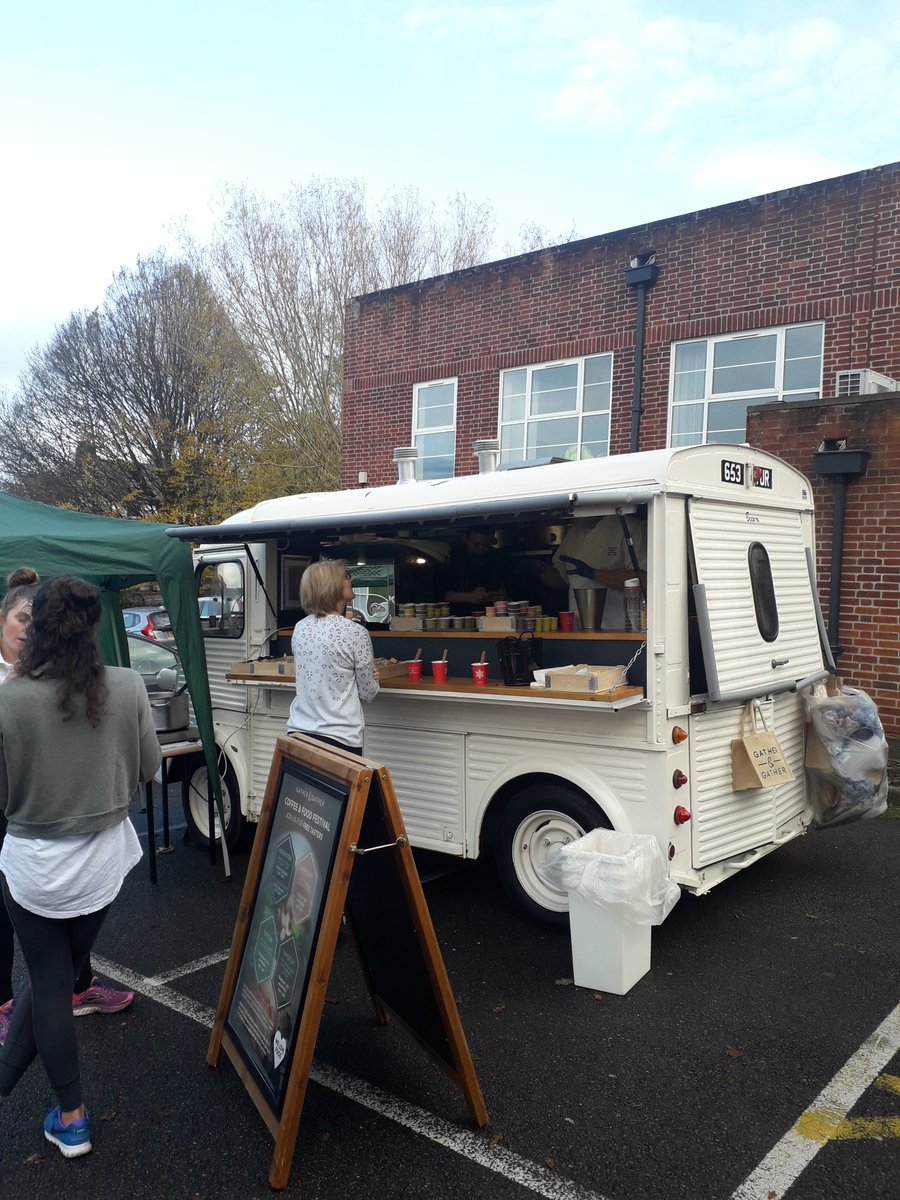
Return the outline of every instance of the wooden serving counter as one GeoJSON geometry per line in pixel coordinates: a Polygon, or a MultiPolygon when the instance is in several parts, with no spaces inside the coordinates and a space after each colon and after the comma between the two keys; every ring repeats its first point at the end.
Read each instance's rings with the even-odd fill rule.
{"type": "MultiPolygon", "coordinates": [[[[404,676],[391,677],[380,682],[380,691],[424,695],[440,694],[473,699],[492,697],[538,700],[562,700],[622,706],[633,704],[643,699],[643,688],[630,686],[620,686],[611,690],[595,692],[580,691],[576,692],[526,686],[507,686],[496,680],[490,681],[485,685],[476,685],[471,678],[448,678],[447,683],[439,683],[424,674],[420,680],[412,680],[404,676]]],[[[227,682],[255,685],[259,687],[293,691],[295,686],[294,675],[264,674],[233,670],[225,675],[227,682]]]]}

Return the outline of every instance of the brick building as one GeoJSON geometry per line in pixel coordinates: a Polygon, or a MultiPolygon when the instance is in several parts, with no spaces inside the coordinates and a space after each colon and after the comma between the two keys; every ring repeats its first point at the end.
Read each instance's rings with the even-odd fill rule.
{"type": "Polygon", "coordinates": [[[342,476],[345,487],[393,481],[392,448],[417,445],[419,474],[432,477],[476,471],[473,443],[499,436],[503,463],[558,456],[601,455],[702,442],[751,442],[781,455],[813,478],[819,510],[819,579],[826,616],[829,597],[833,482],[817,477],[812,457],[824,439],[847,438],[847,446],[872,452],[863,479],[847,483],[840,610],[841,670],[875,695],[890,732],[900,733],[900,685],[898,677],[900,555],[898,461],[900,449],[900,337],[900,162],[567,244],[354,299],[348,306],[345,343],[342,476]],[[876,389],[884,393],[841,403],[827,398],[876,389]]]}

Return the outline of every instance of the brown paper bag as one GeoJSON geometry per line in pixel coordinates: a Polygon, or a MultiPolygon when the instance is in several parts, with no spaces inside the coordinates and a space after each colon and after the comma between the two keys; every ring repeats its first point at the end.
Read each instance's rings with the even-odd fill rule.
{"type": "Polygon", "coordinates": [[[784,757],[775,734],[766,727],[764,719],[755,702],[751,701],[744,708],[741,718],[740,736],[731,742],[732,762],[732,783],[734,791],[769,788],[794,780],[793,775],[784,757]]]}

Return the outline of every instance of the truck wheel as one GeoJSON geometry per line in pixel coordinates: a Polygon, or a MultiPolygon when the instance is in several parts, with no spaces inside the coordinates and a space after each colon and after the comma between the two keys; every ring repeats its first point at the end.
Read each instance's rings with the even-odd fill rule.
{"type": "Polygon", "coordinates": [[[531,918],[553,928],[568,928],[568,895],[545,881],[537,871],[554,847],[567,844],[595,827],[612,828],[604,814],[587,796],[572,787],[556,783],[529,785],[508,801],[500,820],[495,854],[498,875],[511,900],[531,918]]]}
{"type": "MultiPolygon", "coordinates": [[[[209,844],[207,793],[207,769],[204,763],[187,772],[182,782],[182,800],[186,823],[196,844],[208,850],[209,844]]],[[[240,843],[245,829],[245,822],[241,812],[239,788],[235,773],[230,763],[226,763],[225,770],[222,780],[222,798],[226,832],[226,840],[229,848],[236,849],[240,843]]],[[[217,809],[215,815],[215,838],[217,842],[221,836],[221,827],[217,809]]]]}

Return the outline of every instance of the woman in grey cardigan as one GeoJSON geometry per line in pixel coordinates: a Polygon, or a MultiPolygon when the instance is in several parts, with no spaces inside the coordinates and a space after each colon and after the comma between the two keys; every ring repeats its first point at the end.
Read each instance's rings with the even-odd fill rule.
{"type": "Polygon", "coordinates": [[[36,1056],[40,1056],[58,1101],[44,1122],[45,1137],[69,1158],[90,1152],[90,1119],[83,1103],[72,1007],[73,982],[87,959],[104,918],[128,871],[141,858],[141,849],[128,816],[128,803],[139,783],[153,776],[160,763],[160,749],[144,684],[136,671],[102,666],[95,635],[101,611],[98,589],[73,576],[59,576],[41,585],[33,599],[31,631],[20,658],[17,676],[0,689],[0,809],[4,809],[9,828],[0,853],[0,887],[25,960],[31,984],[17,998],[5,1043],[0,1050],[0,1095],[8,1096],[36,1056]]]}

